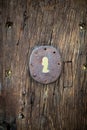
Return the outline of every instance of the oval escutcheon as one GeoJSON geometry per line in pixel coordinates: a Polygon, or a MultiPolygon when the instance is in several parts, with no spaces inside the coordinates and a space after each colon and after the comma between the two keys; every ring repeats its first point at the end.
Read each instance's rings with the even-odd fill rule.
{"type": "Polygon", "coordinates": [[[42,46],[35,48],[32,52],[30,56],[29,65],[30,73],[32,78],[37,81],[41,83],[46,84],[51,83],[57,80],[60,75],[62,66],[61,58],[60,54],[58,50],[52,46],[42,46]]]}

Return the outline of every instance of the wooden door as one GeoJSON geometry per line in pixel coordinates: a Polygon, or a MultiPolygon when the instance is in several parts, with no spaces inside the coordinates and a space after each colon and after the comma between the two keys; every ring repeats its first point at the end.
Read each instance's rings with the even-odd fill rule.
{"type": "Polygon", "coordinates": [[[0,111],[3,118],[2,124],[6,125],[7,130],[11,129],[18,130],[87,130],[87,0],[0,0],[0,46],[0,111]],[[33,48],[42,45],[49,45],[59,49],[62,59],[62,70],[60,78],[55,82],[51,84],[45,85],[39,83],[33,80],[30,75],[29,70],[29,58],[33,48]]]}

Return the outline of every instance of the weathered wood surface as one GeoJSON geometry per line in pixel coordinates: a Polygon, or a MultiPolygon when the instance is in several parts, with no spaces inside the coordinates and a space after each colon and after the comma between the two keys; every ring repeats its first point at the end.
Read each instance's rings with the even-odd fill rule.
{"type": "Polygon", "coordinates": [[[3,100],[4,105],[5,109],[1,106],[5,114],[5,119],[9,124],[15,117],[17,125],[17,130],[87,130],[87,68],[83,66],[85,63],[87,67],[87,5],[87,0],[0,0],[0,28],[1,32],[0,37],[0,82],[2,86],[2,90],[0,95],[0,99],[3,100]],[[43,85],[38,83],[32,79],[29,73],[29,68],[28,66],[30,53],[35,46],[39,46],[41,45],[51,45],[59,49],[62,57],[63,65],[62,72],[60,78],[56,82],[49,85],[43,85]],[[25,117],[20,120],[21,115],[25,117]]]}

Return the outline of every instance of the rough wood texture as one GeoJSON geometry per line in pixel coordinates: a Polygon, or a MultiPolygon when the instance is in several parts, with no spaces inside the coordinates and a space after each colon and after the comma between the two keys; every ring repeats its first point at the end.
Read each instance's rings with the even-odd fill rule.
{"type": "Polygon", "coordinates": [[[0,96],[5,99],[4,103],[5,111],[4,109],[5,116],[5,120],[10,123],[15,117],[17,125],[17,130],[87,130],[87,0],[0,0],[0,28],[1,32],[0,37],[0,81],[2,85],[2,90],[0,96]],[[41,45],[51,45],[59,49],[62,57],[63,65],[62,72],[60,78],[56,82],[49,85],[43,85],[36,82],[31,78],[28,65],[29,61],[29,57],[32,50],[35,46],[39,46],[41,45]],[[22,117],[24,119],[19,119],[22,117]]]}

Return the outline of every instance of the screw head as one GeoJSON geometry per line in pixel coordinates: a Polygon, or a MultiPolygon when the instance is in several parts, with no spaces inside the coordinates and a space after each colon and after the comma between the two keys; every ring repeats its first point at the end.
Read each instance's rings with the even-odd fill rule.
{"type": "Polygon", "coordinates": [[[86,24],[85,23],[81,23],[79,24],[80,30],[85,30],[86,26],[86,24]]]}
{"type": "Polygon", "coordinates": [[[23,97],[24,96],[26,95],[26,91],[25,89],[22,93],[23,97]]]}
{"type": "Polygon", "coordinates": [[[7,77],[11,77],[12,73],[12,71],[10,69],[5,71],[5,76],[7,77]]]}
{"type": "Polygon", "coordinates": [[[6,22],[6,27],[11,28],[13,26],[13,22],[9,21],[6,22]]]}
{"type": "Polygon", "coordinates": [[[86,71],[87,69],[87,65],[85,63],[82,67],[82,69],[86,71]]]}
{"type": "Polygon", "coordinates": [[[24,119],[24,117],[25,117],[23,113],[19,113],[18,118],[19,119],[24,119]]]}

